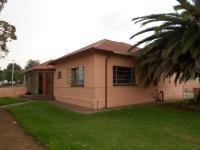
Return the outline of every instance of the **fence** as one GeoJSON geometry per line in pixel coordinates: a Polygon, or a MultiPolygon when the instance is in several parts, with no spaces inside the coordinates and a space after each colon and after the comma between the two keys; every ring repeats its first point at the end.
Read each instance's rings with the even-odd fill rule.
{"type": "Polygon", "coordinates": [[[18,97],[25,94],[27,90],[26,91],[26,87],[2,87],[4,88],[0,88],[0,97],[18,97]]]}

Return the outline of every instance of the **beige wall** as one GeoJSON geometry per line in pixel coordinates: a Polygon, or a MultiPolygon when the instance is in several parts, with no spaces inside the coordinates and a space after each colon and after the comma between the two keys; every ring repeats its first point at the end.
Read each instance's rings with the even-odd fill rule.
{"type": "MultiPolygon", "coordinates": [[[[56,69],[54,76],[54,95],[57,100],[82,106],[94,109],[100,109],[105,107],[105,62],[107,55],[98,53],[92,53],[76,56],[76,58],[71,58],[64,61],[60,62],[55,65],[56,69]],[[69,71],[73,68],[79,67],[84,65],[84,87],[72,87],[69,81],[69,71]],[[62,72],[62,79],[57,79],[57,74],[58,70],[62,72]]],[[[172,81],[171,83],[167,81],[160,83],[158,87],[146,88],[140,85],[134,86],[113,86],[113,66],[118,66],[133,67],[134,65],[132,58],[124,57],[117,55],[113,55],[108,59],[107,78],[108,76],[107,87],[108,85],[107,96],[108,107],[117,107],[136,104],[152,102],[155,101],[154,95],[155,97],[158,91],[164,91],[164,100],[173,99],[178,99],[183,98],[183,84],[175,86],[175,85],[172,81]]]]}
{"type": "MultiPolygon", "coordinates": [[[[132,67],[134,66],[133,61],[132,59],[126,57],[116,56],[111,56],[108,60],[108,66],[107,70],[108,70],[107,74],[108,78],[108,107],[117,107],[122,106],[149,102],[154,101],[153,96],[152,98],[153,91],[153,87],[152,89],[139,86],[113,86],[113,66],[119,66],[132,67]]],[[[102,54],[96,54],[95,57],[95,98],[96,104],[95,109],[97,109],[97,102],[98,104],[98,108],[104,108],[105,106],[105,61],[107,56],[102,54]]]]}
{"type": "Polygon", "coordinates": [[[56,69],[54,73],[54,88],[53,90],[55,99],[61,101],[83,106],[85,107],[94,108],[95,91],[94,88],[94,56],[95,55],[91,54],[89,55],[79,56],[76,58],[72,58],[64,61],[55,65],[56,69]],[[84,87],[71,87],[70,78],[70,73],[69,73],[72,68],[80,67],[81,66],[85,67],[84,68],[84,87]],[[57,72],[61,70],[62,75],[62,79],[57,79],[57,72]]]}
{"type": "Polygon", "coordinates": [[[25,94],[27,92],[27,88],[25,87],[8,87],[4,88],[0,88],[0,97],[18,97],[25,94]]]}
{"type": "Polygon", "coordinates": [[[199,81],[195,80],[191,81],[188,81],[188,82],[184,84],[184,88],[189,90],[193,90],[193,88],[199,88],[200,86],[200,85],[199,81]]]}
{"type": "Polygon", "coordinates": [[[173,100],[180,99],[184,98],[184,93],[183,84],[180,84],[176,85],[173,83],[170,84],[166,83],[158,87],[158,93],[161,91],[165,92],[164,93],[164,98],[165,102],[167,100],[173,100]]]}
{"type": "Polygon", "coordinates": [[[175,99],[181,99],[185,97],[184,92],[187,91],[191,91],[192,93],[194,87],[195,88],[199,88],[199,82],[197,81],[188,81],[185,83],[179,84],[175,85],[173,76],[170,80],[168,79],[167,78],[164,82],[160,82],[158,89],[158,93],[159,91],[163,91],[164,93],[164,99],[168,100],[175,99]]]}
{"type": "Polygon", "coordinates": [[[177,82],[177,86],[174,81],[175,77],[176,76],[171,77],[169,80],[168,78],[163,81],[162,79],[158,86],[157,91],[158,89],[158,94],[161,91],[165,92],[164,93],[164,100],[171,100],[178,99],[182,99],[184,96],[183,84],[178,84],[177,82]]]}

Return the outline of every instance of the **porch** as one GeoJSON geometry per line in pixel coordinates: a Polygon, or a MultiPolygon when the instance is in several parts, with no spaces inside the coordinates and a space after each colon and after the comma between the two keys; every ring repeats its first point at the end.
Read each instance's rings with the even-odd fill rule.
{"type": "Polygon", "coordinates": [[[42,97],[46,96],[45,97],[53,96],[53,71],[48,71],[34,70],[36,71],[31,71],[26,73],[25,76],[27,91],[26,95],[30,97],[38,97],[38,98],[42,96],[42,97]]]}

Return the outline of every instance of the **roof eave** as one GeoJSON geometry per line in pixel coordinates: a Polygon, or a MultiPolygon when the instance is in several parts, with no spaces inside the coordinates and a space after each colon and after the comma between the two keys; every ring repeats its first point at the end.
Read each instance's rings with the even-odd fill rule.
{"type": "Polygon", "coordinates": [[[51,69],[33,69],[24,71],[23,74],[28,73],[32,71],[53,71],[57,69],[53,68],[51,69]]]}
{"type": "Polygon", "coordinates": [[[50,65],[54,65],[58,62],[63,60],[69,57],[71,57],[78,54],[87,52],[91,51],[90,52],[94,51],[93,52],[95,51],[104,52],[112,54],[122,55],[125,56],[129,56],[129,57],[134,55],[131,53],[130,53],[126,52],[128,53],[124,52],[112,51],[101,49],[99,49],[95,47],[90,47],[92,48],[87,49],[84,51],[79,52],[71,55],[69,54],[68,56],[59,58],[51,62],[50,65]]]}

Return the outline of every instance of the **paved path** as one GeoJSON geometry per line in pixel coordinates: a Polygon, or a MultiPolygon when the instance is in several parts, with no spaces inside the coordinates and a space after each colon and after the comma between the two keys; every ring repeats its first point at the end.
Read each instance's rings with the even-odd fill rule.
{"type": "Polygon", "coordinates": [[[5,108],[9,107],[22,105],[27,103],[34,102],[32,101],[29,100],[29,101],[20,102],[11,104],[5,105],[0,106],[0,108],[5,108]]]}
{"type": "Polygon", "coordinates": [[[2,108],[0,108],[0,150],[43,150],[43,147],[36,142],[32,137],[24,133],[23,129],[22,129],[11,115],[2,108]]]}

